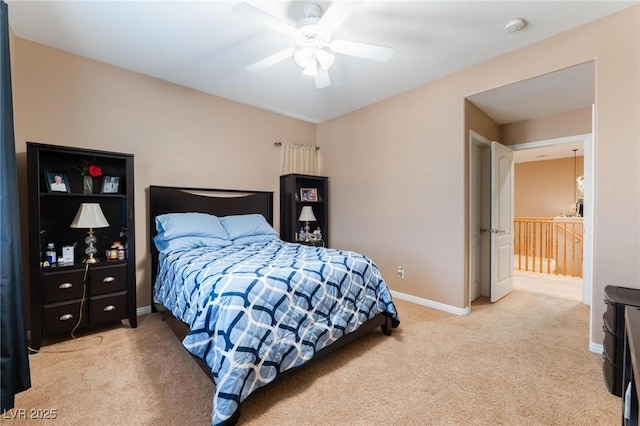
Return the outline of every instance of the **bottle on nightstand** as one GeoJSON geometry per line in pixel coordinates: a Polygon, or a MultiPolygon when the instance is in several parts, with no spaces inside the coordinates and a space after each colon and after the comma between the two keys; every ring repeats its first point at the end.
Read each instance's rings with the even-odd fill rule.
{"type": "Polygon", "coordinates": [[[50,264],[55,264],[57,260],[57,256],[54,243],[48,243],[47,245],[47,249],[45,255],[46,257],[46,261],[50,264]]]}

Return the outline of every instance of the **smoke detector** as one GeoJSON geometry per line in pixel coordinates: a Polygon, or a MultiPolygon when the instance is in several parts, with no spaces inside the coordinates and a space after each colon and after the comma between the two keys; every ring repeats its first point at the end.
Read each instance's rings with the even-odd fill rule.
{"type": "Polygon", "coordinates": [[[510,33],[516,32],[521,30],[525,27],[527,23],[524,19],[520,18],[519,18],[509,21],[505,26],[505,30],[510,33]]]}

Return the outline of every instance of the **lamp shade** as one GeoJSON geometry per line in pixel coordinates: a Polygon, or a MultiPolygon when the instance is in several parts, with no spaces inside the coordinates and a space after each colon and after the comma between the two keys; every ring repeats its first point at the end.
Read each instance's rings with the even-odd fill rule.
{"type": "Polygon", "coordinates": [[[301,211],[301,213],[299,217],[299,221],[316,221],[316,217],[315,217],[311,206],[304,206],[301,211]]]}
{"type": "Polygon", "coordinates": [[[98,203],[82,203],[80,206],[76,215],[70,226],[72,228],[104,228],[109,226],[109,225],[98,203]]]}

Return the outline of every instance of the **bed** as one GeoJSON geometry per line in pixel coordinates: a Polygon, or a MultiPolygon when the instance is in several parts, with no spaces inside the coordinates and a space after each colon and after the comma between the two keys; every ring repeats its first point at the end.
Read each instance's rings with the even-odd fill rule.
{"type": "Polygon", "coordinates": [[[359,253],[281,241],[273,227],[273,192],[151,186],[149,190],[149,216],[152,269],[152,311],[159,311],[187,350],[215,383],[212,424],[235,424],[239,417],[241,404],[250,394],[311,361],[329,353],[378,327],[388,336],[399,324],[399,318],[390,293],[375,263],[359,253]]]}

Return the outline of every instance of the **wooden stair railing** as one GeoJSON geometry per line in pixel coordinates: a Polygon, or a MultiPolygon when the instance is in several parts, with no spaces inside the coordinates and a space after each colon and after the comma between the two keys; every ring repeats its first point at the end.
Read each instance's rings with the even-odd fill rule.
{"type": "Polygon", "coordinates": [[[582,277],[583,247],[583,223],[582,219],[564,218],[556,219],[552,218],[518,217],[514,219],[514,243],[515,267],[519,270],[543,273],[578,277],[582,277]]]}

